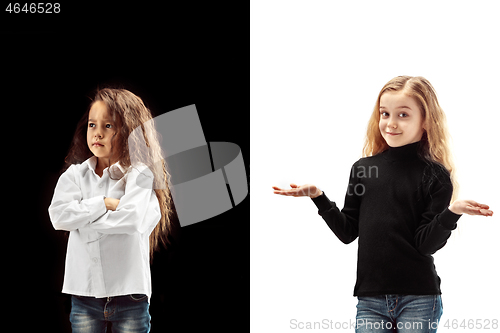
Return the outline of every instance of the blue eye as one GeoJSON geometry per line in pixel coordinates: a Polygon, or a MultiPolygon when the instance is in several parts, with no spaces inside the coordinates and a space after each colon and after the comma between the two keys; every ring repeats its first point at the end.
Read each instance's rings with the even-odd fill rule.
{"type": "Polygon", "coordinates": [[[114,127],[110,124],[106,124],[106,128],[111,128],[114,127]]]}
{"type": "Polygon", "coordinates": [[[403,118],[406,117],[408,117],[408,114],[404,113],[401,113],[399,116],[403,118]]]}
{"type": "Polygon", "coordinates": [[[89,123],[89,127],[95,127],[95,124],[91,123],[89,123]]]}

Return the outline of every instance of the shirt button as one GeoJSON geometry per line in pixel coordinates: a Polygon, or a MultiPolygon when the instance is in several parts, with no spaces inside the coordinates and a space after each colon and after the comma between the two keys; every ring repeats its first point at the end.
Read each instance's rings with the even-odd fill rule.
{"type": "Polygon", "coordinates": [[[96,257],[92,258],[92,261],[95,263],[99,262],[98,261],[98,259],[99,258],[96,257]]]}

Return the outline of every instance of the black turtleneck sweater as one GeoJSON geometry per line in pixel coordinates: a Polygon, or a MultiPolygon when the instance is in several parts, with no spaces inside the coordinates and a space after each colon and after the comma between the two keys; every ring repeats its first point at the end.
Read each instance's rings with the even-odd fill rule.
{"type": "Polygon", "coordinates": [[[451,212],[448,208],[453,190],[449,172],[438,163],[427,162],[418,154],[420,141],[400,147],[392,148],[374,156],[360,159],[352,166],[347,193],[345,197],[344,208],[340,211],[334,202],[330,201],[324,193],[319,197],[312,199],[326,223],[341,241],[347,244],[359,237],[358,246],[357,280],[354,290],[354,296],[373,296],[387,294],[431,295],[440,294],[440,279],[436,272],[432,255],[445,245],[460,216],[451,212]]]}

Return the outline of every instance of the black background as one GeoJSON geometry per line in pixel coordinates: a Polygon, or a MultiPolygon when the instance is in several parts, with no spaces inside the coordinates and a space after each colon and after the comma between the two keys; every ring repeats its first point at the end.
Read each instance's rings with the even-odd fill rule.
{"type": "MultiPolygon", "coordinates": [[[[140,2],[99,5],[88,2],[77,4],[62,4],[61,14],[9,14],[1,7],[2,87],[2,163],[3,185],[8,199],[3,208],[4,270],[7,280],[3,290],[8,294],[9,322],[20,332],[48,329],[52,332],[70,332],[69,317],[69,297],[61,293],[66,249],[66,236],[52,228],[47,210],[77,122],[86,110],[96,88],[110,85],[131,90],[143,99],[155,116],[191,104],[196,104],[207,142],[214,141],[234,142],[241,147],[248,178],[250,173],[249,164],[249,3],[237,2],[184,2],[183,6],[169,2],[146,5],[140,2]]],[[[151,302],[152,332],[189,332],[210,330],[239,332],[249,330],[249,240],[250,200],[248,195],[243,202],[228,212],[196,224],[181,228],[174,244],[155,255],[152,266],[153,292],[151,302]]]]}

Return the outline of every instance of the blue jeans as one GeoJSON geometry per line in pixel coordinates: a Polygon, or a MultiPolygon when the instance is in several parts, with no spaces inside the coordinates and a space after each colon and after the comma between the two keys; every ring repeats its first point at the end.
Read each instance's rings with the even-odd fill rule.
{"type": "Polygon", "coordinates": [[[441,295],[382,295],[373,297],[358,297],[357,313],[356,318],[356,332],[359,333],[371,332],[382,333],[401,332],[408,333],[435,333],[437,329],[443,311],[441,295]]]}
{"type": "Polygon", "coordinates": [[[105,332],[109,321],[111,324],[111,329],[113,333],[145,333],[150,331],[150,325],[149,304],[146,295],[140,294],[135,294],[131,295],[104,298],[100,298],[76,296],[72,296],[72,306],[70,316],[70,320],[73,333],[100,333],[105,332]]]}

